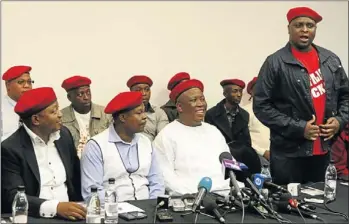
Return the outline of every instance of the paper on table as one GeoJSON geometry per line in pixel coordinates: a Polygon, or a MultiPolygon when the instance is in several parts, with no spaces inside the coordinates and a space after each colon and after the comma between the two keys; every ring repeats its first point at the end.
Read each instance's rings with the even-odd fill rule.
{"type": "Polygon", "coordinates": [[[119,214],[133,212],[142,212],[144,213],[145,211],[129,203],[125,202],[119,202],[118,205],[118,212],[119,214]]]}

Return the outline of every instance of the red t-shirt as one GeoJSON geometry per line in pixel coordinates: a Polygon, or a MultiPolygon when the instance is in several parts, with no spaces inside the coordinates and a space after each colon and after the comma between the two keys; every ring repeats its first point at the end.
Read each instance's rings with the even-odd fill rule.
{"type": "MultiPolygon", "coordinates": [[[[319,61],[318,54],[315,48],[313,48],[308,52],[301,52],[292,47],[292,53],[297,60],[305,67],[308,73],[310,81],[310,95],[311,93],[316,119],[316,124],[319,125],[324,123],[325,105],[326,101],[326,97],[325,84],[321,74],[319,61]]],[[[321,155],[327,153],[322,151],[321,146],[322,148],[320,137],[318,137],[314,142],[313,151],[313,155],[321,155]]]]}

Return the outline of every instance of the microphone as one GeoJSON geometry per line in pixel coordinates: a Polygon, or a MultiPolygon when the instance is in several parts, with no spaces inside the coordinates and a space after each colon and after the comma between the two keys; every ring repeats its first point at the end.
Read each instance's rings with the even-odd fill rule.
{"type": "Polygon", "coordinates": [[[202,201],[206,194],[206,193],[210,191],[212,186],[212,182],[211,178],[207,177],[203,177],[199,183],[198,188],[198,192],[196,196],[195,200],[192,207],[192,210],[193,214],[195,211],[196,213],[197,207],[199,207],[202,201]]]}
{"type": "Polygon", "coordinates": [[[218,208],[218,206],[215,201],[211,198],[207,196],[206,196],[203,201],[203,206],[204,206],[206,211],[208,212],[212,212],[216,218],[217,218],[220,223],[225,223],[225,220],[220,213],[217,208],[218,208]]]}
{"type": "Polygon", "coordinates": [[[276,188],[276,189],[284,192],[288,192],[288,190],[281,186],[271,182],[271,178],[267,178],[266,180],[265,178],[264,185],[265,186],[271,188],[276,188]]]}
{"type": "Polygon", "coordinates": [[[241,171],[242,170],[238,164],[237,165],[235,158],[234,160],[231,154],[227,152],[224,152],[220,154],[219,159],[219,160],[222,164],[222,166],[224,174],[224,178],[226,179],[230,178],[231,183],[234,187],[236,191],[237,196],[241,199],[242,199],[242,196],[241,191],[236,179],[235,173],[232,171],[234,168],[241,171]]]}
{"type": "Polygon", "coordinates": [[[265,200],[263,196],[254,184],[250,179],[250,177],[249,179],[247,176],[246,181],[250,186],[251,190],[259,197],[257,198],[263,202],[265,202],[265,200]]]}
{"type": "Polygon", "coordinates": [[[258,190],[261,190],[263,187],[267,178],[267,176],[263,174],[257,173],[258,174],[253,174],[252,176],[254,185],[256,186],[258,190]]]}
{"type": "Polygon", "coordinates": [[[164,204],[165,206],[165,202],[163,201],[161,201],[161,202],[157,204],[156,209],[157,209],[163,206],[164,204]]]}
{"type": "Polygon", "coordinates": [[[307,212],[303,212],[298,209],[297,208],[296,204],[293,199],[289,199],[288,201],[274,201],[274,203],[276,206],[278,211],[283,212],[290,213],[294,213],[301,214],[305,217],[314,219],[319,220],[321,220],[321,218],[314,214],[307,212]]]}

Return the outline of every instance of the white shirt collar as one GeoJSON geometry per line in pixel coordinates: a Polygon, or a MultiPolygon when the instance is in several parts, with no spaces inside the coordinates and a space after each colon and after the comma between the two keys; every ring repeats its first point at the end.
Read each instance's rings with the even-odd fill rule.
{"type": "MultiPolygon", "coordinates": [[[[32,141],[34,144],[37,143],[42,143],[46,144],[45,143],[42,139],[42,138],[37,135],[32,131],[23,123],[23,125],[26,131],[30,137],[32,141]]],[[[60,130],[59,130],[55,132],[50,134],[48,144],[51,143],[52,143],[60,138],[60,130]]]]}
{"type": "Polygon", "coordinates": [[[11,106],[15,107],[15,106],[17,102],[15,101],[7,95],[5,95],[5,99],[6,97],[11,106]]]}

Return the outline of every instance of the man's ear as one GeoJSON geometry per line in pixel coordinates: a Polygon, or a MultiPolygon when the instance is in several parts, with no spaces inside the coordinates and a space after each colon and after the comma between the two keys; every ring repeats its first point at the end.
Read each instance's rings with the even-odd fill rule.
{"type": "Polygon", "coordinates": [[[177,110],[180,114],[181,113],[183,112],[182,105],[181,103],[177,102],[176,105],[177,110]]]}
{"type": "Polygon", "coordinates": [[[127,117],[126,113],[122,113],[118,115],[119,119],[122,123],[125,123],[126,121],[126,117],[127,117]]]}
{"type": "Polygon", "coordinates": [[[290,25],[287,25],[288,34],[290,34],[290,25]]]}
{"type": "Polygon", "coordinates": [[[223,89],[223,95],[226,99],[227,94],[225,89],[223,89]]]}
{"type": "Polygon", "coordinates": [[[71,102],[72,102],[72,98],[71,94],[73,93],[69,92],[68,91],[67,96],[68,100],[71,102]]]}
{"type": "Polygon", "coordinates": [[[31,117],[31,121],[32,125],[37,126],[41,125],[40,124],[40,119],[38,114],[33,115],[31,117]]]}
{"type": "Polygon", "coordinates": [[[5,82],[7,93],[10,89],[10,82],[8,81],[5,82]]]}

